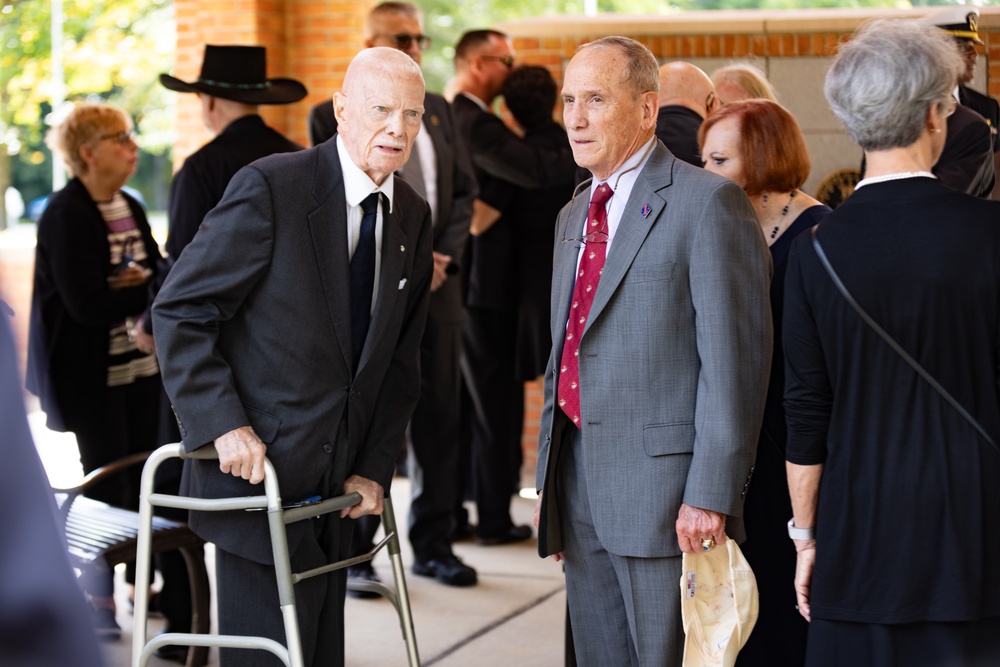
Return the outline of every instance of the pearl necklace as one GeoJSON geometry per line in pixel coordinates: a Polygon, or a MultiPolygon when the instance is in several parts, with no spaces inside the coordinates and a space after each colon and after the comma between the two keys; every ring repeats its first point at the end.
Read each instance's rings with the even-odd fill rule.
{"type": "Polygon", "coordinates": [[[878,176],[870,177],[863,179],[856,184],[854,189],[856,190],[866,185],[897,180],[920,177],[937,178],[934,174],[929,171],[922,170],[916,171],[892,173],[878,176]]]}

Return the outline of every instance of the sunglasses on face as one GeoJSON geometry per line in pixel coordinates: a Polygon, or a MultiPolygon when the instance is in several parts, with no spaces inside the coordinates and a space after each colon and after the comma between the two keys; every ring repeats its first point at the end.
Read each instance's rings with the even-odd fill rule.
{"type": "Polygon", "coordinates": [[[410,48],[415,42],[421,51],[426,50],[431,44],[431,38],[422,34],[412,35],[405,33],[393,35],[384,34],[382,35],[375,35],[374,38],[386,38],[392,40],[395,47],[401,50],[405,50],[410,48]]]}
{"type": "Polygon", "coordinates": [[[509,69],[513,68],[515,62],[515,58],[509,55],[505,56],[500,56],[484,55],[479,58],[486,60],[493,60],[497,61],[501,63],[509,69]]]}

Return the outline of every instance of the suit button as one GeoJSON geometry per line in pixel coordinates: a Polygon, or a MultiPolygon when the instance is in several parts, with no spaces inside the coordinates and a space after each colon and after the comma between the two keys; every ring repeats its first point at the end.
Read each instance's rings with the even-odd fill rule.
{"type": "Polygon", "coordinates": [[[329,443],[325,443],[322,447],[324,453],[328,454],[332,454],[333,450],[333,446],[329,443]]]}

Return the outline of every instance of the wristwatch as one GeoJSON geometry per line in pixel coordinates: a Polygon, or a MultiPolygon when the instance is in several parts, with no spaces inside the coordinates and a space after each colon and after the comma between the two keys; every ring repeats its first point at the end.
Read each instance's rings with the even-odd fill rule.
{"type": "Polygon", "coordinates": [[[810,540],[815,539],[814,528],[802,528],[794,526],[794,517],[787,522],[789,537],[794,540],[810,540]]]}

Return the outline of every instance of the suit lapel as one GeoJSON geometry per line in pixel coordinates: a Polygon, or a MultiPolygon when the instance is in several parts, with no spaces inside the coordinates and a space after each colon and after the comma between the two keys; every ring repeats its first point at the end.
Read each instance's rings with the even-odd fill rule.
{"type": "Polygon", "coordinates": [[[649,232],[667,206],[667,202],[658,191],[670,185],[674,158],[659,142],[635,183],[626,204],[607,258],[584,331],[584,335],[596,320],[622,281],[649,232]],[[647,203],[651,208],[647,215],[642,215],[642,210],[647,203]]]}
{"type": "Polygon", "coordinates": [[[436,100],[432,95],[426,95],[425,100],[425,108],[424,125],[431,140],[434,150],[437,181],[435,209],[437,213],[434,223],[434,236],[435,240],[444,232],[450,221],[450,216],[445,214],[450,210],[450,202],[443,202],[444,191],[440,186],[443,174],[451,175],[452,167],[450,160],[451,148],[448,144],[447,137],[443,131],[442,124],[445,120],[441,115],[443,110],[438,107],[436,100]],[[449,164],[444,164],[445,160],[449,160],[449,164]]]}
{"type": "Polygon", "coordinates": [[[589,187],[580,190],[572,202],[561,229],[556,230],[557,238],[555,250],[554,265],[556,271],[553,276],[552,341],[557,360],[561,354],[576,276],[576,270],[580,241],[561,242],[561,238],[578,238],[581,234],[589,205],[589,187]]]}
{"type": "Polygon", "coordinates": [[[317,265],[321,278],[326,306],[343,360],[348,369],[352,368],[351,352],[349,255],[347,245],[347,222],[343,180],[335,141],[328,141],[316,149],[318,153],[316,175],[312,194],[318,204],[317,208],[308,214],[308,223],[317,265]]]}

